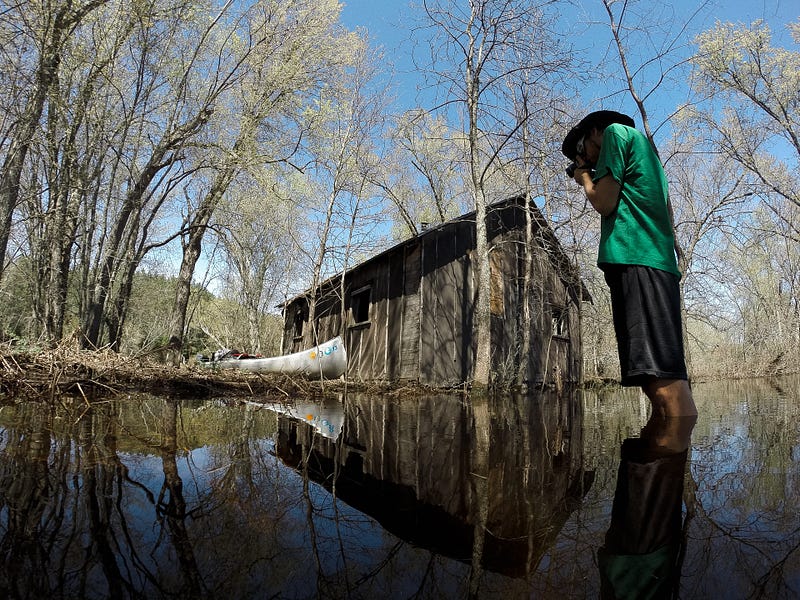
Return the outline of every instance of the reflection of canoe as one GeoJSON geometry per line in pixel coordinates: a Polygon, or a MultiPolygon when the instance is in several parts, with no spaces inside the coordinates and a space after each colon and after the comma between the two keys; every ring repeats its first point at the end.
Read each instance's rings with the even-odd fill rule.
{"type": "Polygon", "coordinates": [[[267,358],[252,358],[244,355],[240,358],[224,358],[220,360],[199,363],[210,368],[217,369],[236,369],[256,372],[297,374],[312,378],[324,378],[331,379],[340,377],[346,370],[347,360],[345,348],[341,337],[336,337],[311,349],[287,355],[267,358]]]}
{"type": "Polygon", "coordinates": [[[293,420],[305,423],[313,428],[318,434],[331,439],[336,440],[342,431],[345,418],[343,405],[341,401],[330,399],[326,399],[316,402],[288,402],[278,403],[244,402],[258,409],[266,409],[288,417],[293,420]]]}

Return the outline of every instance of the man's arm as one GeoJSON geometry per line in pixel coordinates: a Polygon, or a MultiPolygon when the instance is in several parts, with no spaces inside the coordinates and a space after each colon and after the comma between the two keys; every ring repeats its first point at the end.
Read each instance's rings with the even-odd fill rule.
{"type": "Polygon", "coordinates": [[[593,182],[589,169],[576,169],[575,175],[575,179],[584,189],[588,200],[595,210],[603,216],[607,216],[613,212],[616,208],[618,203],[621,186],[610,174],[603,177],[596,182],[593,182]]]}

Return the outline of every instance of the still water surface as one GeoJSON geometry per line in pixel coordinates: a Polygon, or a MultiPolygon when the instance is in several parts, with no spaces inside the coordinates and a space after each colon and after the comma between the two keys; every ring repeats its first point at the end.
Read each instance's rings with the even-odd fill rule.
{"type": "Polygon", "coordinates": [[[96,404],[22,402],[0,408],[0,598],[598,598],[601,588],[677,590],[681,598],[800,598],[800,378],[695,385],[695,396],[701,413],[697,422],[648,423],[648,405],[633,391],[501,397],[477,401],[450,395],[405,398],[355,394],[313,403],[179,401],[142,395],[96,404]]]}

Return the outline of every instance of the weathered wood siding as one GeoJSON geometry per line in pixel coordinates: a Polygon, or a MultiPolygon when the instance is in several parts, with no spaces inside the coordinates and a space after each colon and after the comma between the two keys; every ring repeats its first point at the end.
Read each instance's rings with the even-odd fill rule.
{"type": "Polygon", "coordinates": [[[473,352],[472,345],[472,275],[469,252],[474,246],[474,227],[467,223],[459,223],[458,226],[437,230],[424,237],[420,294],[421,309],[420,362],[419,380],[423,383],[437,385],[457,385],[467,379],[472,367],[473,352]]]}
{"type": "Polygon", "coordinates": [[[421,306],[420,297],[422,250],[421,243],[404,247],[403,258],[404,270],[402,276],[402,294],[397,298],[396,309],[401,315],[399,331],[395,332],[396,336],[394,343],[398,348],[399,367],[397,371],[397,379],[404,380],[417,380],[419,375],[420,351],[420,316],[421,306]]]}

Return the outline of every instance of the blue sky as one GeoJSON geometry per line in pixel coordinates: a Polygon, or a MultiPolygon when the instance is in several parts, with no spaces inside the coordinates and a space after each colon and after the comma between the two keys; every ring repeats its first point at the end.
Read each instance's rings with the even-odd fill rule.
{"type": "MultiPolygon", "coordinates": [[[[411,51],[410,41],[415,17],[421,9],[412,8],[410,0],[343,0],[342,21],[348,28],[364,27],[375,45],[383,48],[386,65],[395,65],[397,73],[394,77],[398,109],[410,108],[419,104],[426,108],[426,101],[418,99],[416,87],[421,81],[410,59],[411,51]]],[[[784,25],[800,18],[800,3],[796,0],[713,0],[708,3],[703,19],[696,21],[693,31],[697,32],[712,27],[715,20],[749,23],[757,19],[762,19],[769,23],[776,40],[788,46],[790,39],[784,25]]],[[[573,34],[576,44],[585,46],[585,55],[604,50],[607,45],[607,28],[599,27],[587,30],[585,24],[590,18],[606,24],[606,16],[600,0],[578,0],[577,4],[564,2],[565,7],[571,6],[571,13],[565,16],[565,23],[569,23],[576,28],[573,34]]],[[[678,0],[671,3],[677,15],[690,15],[700,6],[701,2],[689,0],[678,0]]],[[[670,3],[653,1],[653,7],[662,7],[670,3]]],[[[619,102],[623,104],[629,100],[621,94],[619,102]]],[[[603,108],[631,109],[623,105],[603,108]]],[[[646,0],[639,0],[639,6],[646,5],[646,0]]],[[[591,98],[585,98],[591,104],[591,98]]]]}
{"type": "MultiPolygon", "coordinates": [[[[398,58],[396,51],[399,45],[410,36],[414,12],[418,13],[419,9],[412,8],[410,0],[340,0],[343,5],[342,16],[343,22],[350,27],[360,26],[366,28],[377,43],[385,47],[388,55],[398,58]]],[[[800,4],[795,0],[717,0],[709,3],[711,18],[709,24],[716,18],[723,21],[736,21],[751,22],[757,19],[763,19],[771,23],[775,30],[792,20],[800,19],[800,4]]],[[[690,14],[702,3],[690,0],[678,0],[671,3],[679,14],[690,14]]],[[[600,0],[580,0],[579,4],[587,11],[591,10],[596,14],[603,10],[600,0]]]]}

